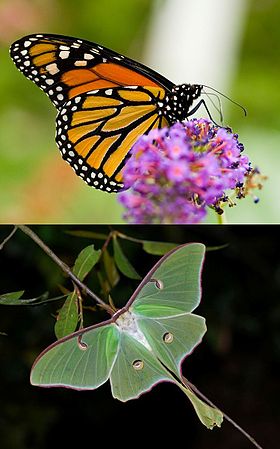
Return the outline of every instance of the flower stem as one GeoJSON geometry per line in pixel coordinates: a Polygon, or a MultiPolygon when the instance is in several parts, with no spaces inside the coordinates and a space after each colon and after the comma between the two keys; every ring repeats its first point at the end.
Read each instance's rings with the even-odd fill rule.
{"type": "Polygon", "coordinates": [[[218,224],[227,224],[227,221],[225,212],[224,210],[223,214],[217,214],[218,216],[217,218],[218,224]]]}

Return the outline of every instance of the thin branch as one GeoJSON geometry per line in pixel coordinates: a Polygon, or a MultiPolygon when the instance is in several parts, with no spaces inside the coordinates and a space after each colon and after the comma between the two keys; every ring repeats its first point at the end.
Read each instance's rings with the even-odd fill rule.
{"type": "Polygon", "coordinates": [[[248,439],[253,445],[259,449],[264,449],[259,445],[254,438],[250,435],[233,420],[218,407],[212,402],[202,393],[200,392],[196,386],[189,381],[183,376],[182,377],[183,383],[188,387],[202,399],[209,405],[214,408],[220,410],[226,420],[230,423],[248,439]]]}
{"type": "Polygon", "coordinates": [[[12,237],[15,233],[17,229],[16,225],[15,227],[14,225],[13,229],[9,235],[4,239],[0,245],[0,250],[2,250],[4,246],[12,237]]]}
{"type": "Polygon", "coordinates": [[[16,227],[18,228],[32,239],[36,243],[40,246],[43,251],[67,274],[72,280],[76,285],[80,287],[82,291],[83,291],[96,301],[97,303],[111,315],[115,314],[111,307],[102,300],[89,289],[84,283],[80,281],[77,277],[71,270],[68,265],[63,262],[39,237],[39,236],[32,231],[28,226],[24,225],[17,225],[16,227]]]}

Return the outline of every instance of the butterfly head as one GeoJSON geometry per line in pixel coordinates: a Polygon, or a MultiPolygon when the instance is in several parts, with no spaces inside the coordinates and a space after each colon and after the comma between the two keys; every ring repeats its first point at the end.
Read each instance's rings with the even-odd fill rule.
{"type": "Polygon", "coordinates": [[[181,121],[185,119],[190,115],[189,112],[192,105],[195,100],[200,97],[202,90],[203,86],[196,84],[183,84],[174,86],[171,91],[167,95],[165,99],[166,105],[164,113],[167,117],[170,122],[174,123],[177,121],[181,121]]]}

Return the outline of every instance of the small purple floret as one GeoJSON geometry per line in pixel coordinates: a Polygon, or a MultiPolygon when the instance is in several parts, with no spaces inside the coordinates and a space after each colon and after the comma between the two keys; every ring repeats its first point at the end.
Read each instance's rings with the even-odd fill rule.
{"type": "Polygon", "coordinates": [[[169,128],[152,130],[149,134],[140,137],[131,150],[131,156],[123,170],[123,178],[126,191],[121,192],[118,197],[119,201],[126,209],[124,219],[132,223],[197,223],[203,220],[207,214],[207,207],[211,207],[221,214],[221,204],[227,198],[226,191],[230,189],[235,190],[244,184],[245,178],[251,169],[248,157],[243,153],[244,147],[238,140],[238,135],[232,133],[230,129],[220,128],[205,119],[195,119],[182,123],[177,123],[169,128]]]}

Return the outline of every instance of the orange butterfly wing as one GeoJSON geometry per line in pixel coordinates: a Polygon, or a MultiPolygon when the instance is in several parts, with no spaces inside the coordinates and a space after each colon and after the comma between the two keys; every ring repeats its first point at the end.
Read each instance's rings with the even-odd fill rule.
{"type": "Polygon", "coordinates": [[[121,171],[124,165],[130,149],[139,137],[153,128],[159,128],[169,125],[163,116],[158,117],[156,97],[160,98],[164,97],[164,91],[158,88],[137,86],[137,87],[125,87],[104,89],[92,91],[73,98],[64,105],[57,117],[57,131],[56,140],[63,157],[74,169],[77,174],[89,185],[109,192],[116,192],[123,188],[121,171]]]}
{"type": "Polygon", "coordinates": [[[153,128],[167,126],[167,120],[160,115],[158,103],[164,99],[167,90],[172,88],[173,84],[157,73],[138,63],[106,48],[80,39],[53,35],[33,35],[20,39],[11,46],[11,56],[17,67],[24,75],[40,87],[49,97],[58,110],[56,140],[63,157],[72,167],[79,176],[92,186],[110,192],[115,192],[123,188],[121,171],[125,163],[129,150],[138,138],[153,128]]]}
{"type": "Polygon", "coordinates": [[[106,48],[88,41],[59,35],[38,35],[26,36],[12,44],[10,51],[11,56],[18,69],[28,78],[43,89],[57,107],[61,107],[64,102],[73,97],[92,90],[113,87],[131,85],[162,87],[168,84],[170,89],[174,85],[153,71],[138,63],[115,52],[106,48]],[[160,82],[156,81],[159,77],[160,82]]]}

